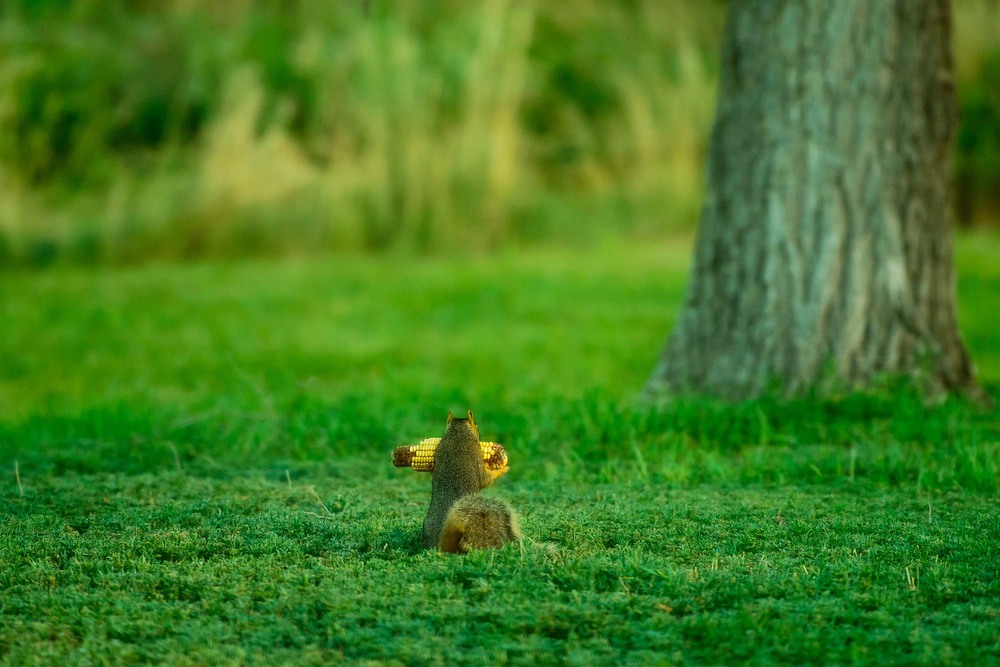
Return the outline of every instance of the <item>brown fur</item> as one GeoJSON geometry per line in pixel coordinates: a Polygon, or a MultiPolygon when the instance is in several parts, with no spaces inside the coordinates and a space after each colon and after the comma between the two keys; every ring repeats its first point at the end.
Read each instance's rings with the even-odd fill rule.
{"type": "Polygon", "coordinates": [[[509,542],[521,539],[521,535],[518,517],[503,500],[487,498],[477,494],[466,496],[458,500],[451,508],[445,520],[438,547],[443,551],[450,553],[465,553],[474,549],[498,548],[509,542]]]}
{"type": "Polygon", "coordinates": [[[440,547],[444,552],[463,553],[471,548],[490,548],[520,537],[517,518],[503,501],[484,499],[479,491],[496,479],[487,474],[484,466],[478,431],[471,410],[466,418],[454,418],[450,412],[446,429],[435,452],[431,501],[422,529],[421,546],[428,548],[440,547]]]}

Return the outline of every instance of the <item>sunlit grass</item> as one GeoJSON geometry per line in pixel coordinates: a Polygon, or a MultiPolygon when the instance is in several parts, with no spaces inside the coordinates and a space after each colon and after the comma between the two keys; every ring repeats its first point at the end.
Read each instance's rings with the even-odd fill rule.
{"type": "MultiPolygon", "coordinates": [[[[8,275],[0,287],[0,316],[16,325],[0,330],[0,395],[6,424],[23,461],[97,469],[133,458],[132,436],[150,444],[153,461],[174,456],[162,442],[173,442],[185,458],[207,455],[217,460],[269,457],[313,458],[366,452],[366,443],[403,437],[411,430],[433,432],[440,411],[484,408],[501,433],[518,433],[527,448],[556,468],[615,479],[619,465],[674,483],[806,478],[822,480],[865,474],[941,487],[956,483],[991,488],[998,476],[994,435],[973,409],[952,403],[929,412],[918,398],[903,390],[894,404],[843,396],[816,407],[810,399],[784,407],[766,401],[733,409],[682,401],[665,415],[635,402],[665,340],[682,297],[690,254],[690,236],[670,242],[581,252],[551,249],[498,256],[425,259],[349,258],[181,266],[156,265],[124,270],[65,269],[8,275]],[[80,452],[61,443],[81,427],[92,444],[80,452]],[[544,445],[574,423],[568,448],[544,445]],[[746,468],[730,455],[736,450],[757,462],[746,468]],[[943,441],[963,442],[965,448],[931,446],[943,441]],[[717,421],[722,430],[704,430],[717,421]]],[[[994,302],[1000,290],[995,237],[982,235],[959,238],[960,322],[982,379],[993,387],[1000,377],[994,302]]]]}

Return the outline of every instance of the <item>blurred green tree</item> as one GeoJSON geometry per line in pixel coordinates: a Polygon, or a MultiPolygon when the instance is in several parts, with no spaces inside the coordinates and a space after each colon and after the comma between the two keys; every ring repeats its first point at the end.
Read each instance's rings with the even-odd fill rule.
{"type": "Polygon", "coordinates": [[[692,391],[739,399],[778,389],[789,394],[868,386],[882,376],[915,376],[927,392],[962,390],[977,393],[974,370],[957,326],[952,242],[953,206],[953,157],[958,113],[953,78],[950,0],[741,0],[730,3],[722,49],[720,93],[708,158],[708,190],[702,211],[691,282],[684,307],[646,390],[653,394],[692,391]]]}

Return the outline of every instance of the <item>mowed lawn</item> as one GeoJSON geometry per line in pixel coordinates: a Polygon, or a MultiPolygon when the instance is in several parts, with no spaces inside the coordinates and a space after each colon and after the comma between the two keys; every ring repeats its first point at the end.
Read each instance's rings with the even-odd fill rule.
{"type": "MultiPolygon", "coordinates": [[[[658,355],[684,294],[690,239],[631,247],[527,251],[498,256],[340,258],[0,273],[0,657],[9,664],[246,663],[325,664],[347,661],[377,664],[798,664],[803,662],[959,665],[1000,662],[1000,411],[952,399],[928,406],[905,387],[888,385],[877,394],[790,401],[767,399],[734,405],[689,398],[656,408],[635,400],[658,355]],[[519,508],[528,540],[520,547],[451,558],[414,547],[429,494],[428,476],[390,467],[392,447],[441,432],[448,410],[474,409],[483,435],[506,444],[512,470],[489,491],[519,508]]],[[[989,391],[1000,400],[1000,238],[966,235],[957,244],[962,331],[989,391]]]]}

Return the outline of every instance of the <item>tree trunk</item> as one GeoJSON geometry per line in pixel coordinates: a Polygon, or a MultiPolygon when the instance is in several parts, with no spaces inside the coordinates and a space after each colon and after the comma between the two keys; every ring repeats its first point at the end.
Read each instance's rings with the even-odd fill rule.
{"type": "Polygon", "coordinates": [[[687,300],[647,389],[654,394],[690,391],[740,399],[778,388],[789,395],[844,386],[864,387],[883,374],[917,376],[927,391],[975,390],[974,372],[957,326],[951,232],[953,213],[953,151],[957,117],[951,49],[950,0],[732,0],[724,36],[719,101],[708,154],[708,184],[687,300]]]}

